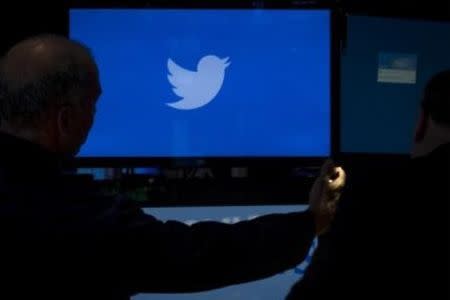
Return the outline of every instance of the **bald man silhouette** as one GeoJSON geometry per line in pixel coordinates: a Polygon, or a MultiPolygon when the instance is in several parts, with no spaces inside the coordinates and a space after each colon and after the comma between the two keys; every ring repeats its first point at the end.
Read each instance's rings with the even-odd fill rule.
{"type": "Polygon", "coordinates": [[[125,299],[136,293],[149,292],[191,292],[207,290],[264,278],[294,267],[306,256],[314,235],[325,232],[334,213],[333,203],[338,199],[338,186],[344,172],[331,164],[326,164],[310,199],[311,207],[305,212],[264,216],[232,225],[213,222],[200,222],[190,226],[174,221],[162,222],[144,213],[136,204],[122,196],[106,197],[99,194],[92,183],[88,184],[63,175],[62,163],[74,157],[86,139],[94,120],[96,104],[101,93],[98,68],[88,48],[81,44],[62,37],[45,35],[28,39],[17,44],[1,59],[0,66],[0,271],[2,281],[0,295],[2,299],[125,299]]]}

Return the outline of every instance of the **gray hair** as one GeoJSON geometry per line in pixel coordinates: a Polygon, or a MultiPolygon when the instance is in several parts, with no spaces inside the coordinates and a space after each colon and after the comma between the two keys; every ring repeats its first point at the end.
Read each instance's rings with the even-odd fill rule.
{"type": "Polygon", "coordinates": [[[0,120],[21,128],[32,128],[42,119],[50,108],[65,105],[80,105],[82,101],[88,95],[88,89],[92,87],[93,73],[98,76],[97,68],[90,50],[83,44],[63,37],[52,35],[41,35],[21,42],[9,50],[0,62],[0,120]]]}

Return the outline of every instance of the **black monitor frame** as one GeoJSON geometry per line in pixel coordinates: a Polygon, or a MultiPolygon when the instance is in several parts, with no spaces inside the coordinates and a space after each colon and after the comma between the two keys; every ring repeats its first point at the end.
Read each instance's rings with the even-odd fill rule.
{"type": "MultiPolygon", "coordinates": [[[[67,8],[67,35],[69,35],[70,9],[94,8],[123,9],[129,8],[180,9],[286,9],[325,9],[331,12],[330,32],[331,36],[330,67],[331,106],[330,139],[330,156],[338,160],[340,153],[340,65],[341,51],[344,44],[346,28],[345,21],[345,15],[332,0],[325,4],[320,4],[309,2],[287,1],[169,1],[110,1],[91,1],[87,4],[80,1],[71,1],[67,8]]],[[[73,167],[110,167],[128,168],[148,166],[161,167],[181,167],[185,166],[194,167],[228,167],[241,166],[245,167],[264,166],[276,168],[294,166],[299,167],[315,167],[321,165],[327,157],[304,157],[286,156],[272,157],[248,156],[236,157],[231,157],[77,157],[73,162],[73,167]]]]}

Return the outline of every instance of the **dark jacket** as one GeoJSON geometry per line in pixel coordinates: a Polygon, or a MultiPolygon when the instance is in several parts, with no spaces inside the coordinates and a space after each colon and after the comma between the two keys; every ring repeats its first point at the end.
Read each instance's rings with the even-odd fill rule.
{"type": "Polygon", "coordinates": [[[0,140],[0,299],[125,299],[138,292],[191,292],[219,288],[225,286],[264,278],[294,267],[305,257],[314,235],[314,222],[310,212],[263,216],[253,220],[231,225],[214,222],[203,222],[190,226],[174,221],[164,223],[143,213],[134,203],[122,197],[109,198],[100,196],[91,185],[61,174],[59,158],[36,145],[2,134],[0,140]]]}
{"type": "Polygon", "coordinates": [[[449,225],[450,181],[450,143],[441,146],[428,156],[410,160],[389,169],[379,169],[371,172],[363,179],[350,180],[348,189],[344,192],[336,218],[331,231],[319,240],[319,245],[312,262],[303,279],[293,287],[287,299],[291,300],[326,299],[416,299],[449,299],[449,225]]]}

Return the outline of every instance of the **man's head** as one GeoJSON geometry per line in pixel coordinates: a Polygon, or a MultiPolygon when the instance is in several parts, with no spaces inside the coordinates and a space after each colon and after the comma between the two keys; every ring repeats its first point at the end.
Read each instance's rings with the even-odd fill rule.
{"type": "Polygon", "coordinates": [[[415,134],[414,147],[412,153],[413,157],[423,156],[431,152],[439,146],[450,142],[450,70],[445,70],[433,76],[427,84],[424,92],[419,119],[417,125],[415,134]]]}
{"type": "Polygon", "coordinates": [[[98,70],[94,60],[88,48],[79,43],[59,36],[43,35],[22,41],[9,50],[0,62],[0,130],[7,133],[35,142],[54,152],[65,155],[75,155],[85,141],[93,122],[96,102],[101,92],[98,70]]]}

